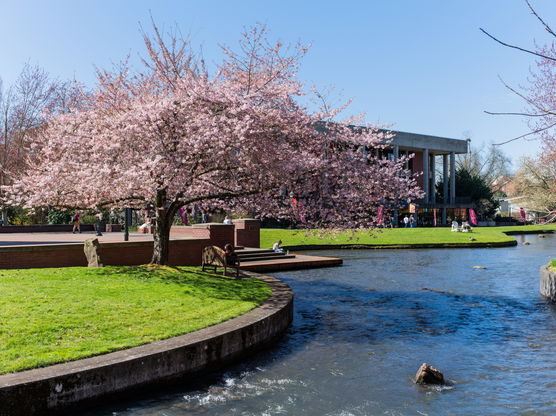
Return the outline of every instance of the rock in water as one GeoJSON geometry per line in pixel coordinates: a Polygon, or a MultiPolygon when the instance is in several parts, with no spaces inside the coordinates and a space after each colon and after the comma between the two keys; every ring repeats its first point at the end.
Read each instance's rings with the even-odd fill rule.
{"type": "Polygon", "coordinates": [[[101,249],[99,241],[96,237],[95,239],[89,239],[84,241],[84,250],[86,257],[88,261],[88,267],[104,267],[101,254],[101,249]]]}
{"type": "Polygon", "coordinates": [[[432,366],[427,363],[423,363],[418,370],[416,374],[415,383],[420,384],[441,384],[441,385],[445,384],[444,376],[439,370],[432,366]]]}

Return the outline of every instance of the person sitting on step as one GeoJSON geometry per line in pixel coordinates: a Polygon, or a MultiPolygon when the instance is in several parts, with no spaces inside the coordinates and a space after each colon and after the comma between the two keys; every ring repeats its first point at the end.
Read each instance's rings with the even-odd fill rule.
{"type": "Polygon", "coordinates": [[[283,243],[282,242],[281,240],[277,240],[279,241],[275,242],[272,248],[273,251],[278,253],[282,253],[285,251],[279,246],[283,243]]]}

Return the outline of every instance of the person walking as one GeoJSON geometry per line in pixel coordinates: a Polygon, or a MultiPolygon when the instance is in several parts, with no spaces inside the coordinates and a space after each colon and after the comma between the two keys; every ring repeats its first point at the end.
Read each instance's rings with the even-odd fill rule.
{"type": "Polygon", "coordinates": [[[410,228],[415,228],[416,226],[416,221],[414,216],[411,216],[409,219],[410,228]]]}
{"type": "Polygon", "coordinates": [[[407,215],[405,215],[405,217],[403,219],[404,224],[404,228],[408,228],[409,226],[409,219],[407,215]]]}
{"type": "Polygon", "coordinates": [[[81,233],[79,220],[80,218],[80,214],[77,210],[72,218],[73,227],[72,232],[74,235],[76,231],[76,230],[80,233],[81,233]]]}

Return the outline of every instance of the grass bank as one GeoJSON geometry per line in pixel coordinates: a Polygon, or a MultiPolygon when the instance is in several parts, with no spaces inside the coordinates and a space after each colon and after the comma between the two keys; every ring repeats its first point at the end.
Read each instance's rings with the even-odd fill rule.
{"type": "Polygon", "coordinates": [[[537,232],[556,231],[556,223],[548,225],[517,226],[507,227],[475,227],[471,233],[452,232],[450,227],[434,228],[407,228],[381,229],[370,232],[366,230],[345,233],[323,238],[313,234],[300,230],[274,229],[260,229],[261,248],[270,248],[274,242],[281,239],[285,248],[297,246],[328,246],[357,245],[384,246],[384,247],[401,245],[406,246],[436,245],[440,246],[449,245],[476,245],[513,243],[515,239],[504,232],[537,232]],[[471,237],[475,241],[470,241],[471,237]]]}
{"type": "Polygon", "coordinates": [[[135,267],[108,267],[96,269],[82,268],[0,270],[0,291],[2,298],[0,305],[0,374],[49,365],[105,353],[183,334],[216,324],[247,312],[259,305],[270,296],[272,290],[264,283],[255,279],[235,279],[202,272],[197,268],[185,267],[178,268],[139,266],[135,267]]]}

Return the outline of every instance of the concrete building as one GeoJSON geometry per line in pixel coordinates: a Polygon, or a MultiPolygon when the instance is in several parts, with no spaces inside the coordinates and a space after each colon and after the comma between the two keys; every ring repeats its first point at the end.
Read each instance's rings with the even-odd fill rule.
{"type": "MultiPolygon", "coordinates": [[[[396,131],[392,131],[394,135],[391,149],[389,149],[387,157],[392,158],[397,158],[403,155],[415,154],[407,166],[412,172],[421,173],[418,179],[419,186],[423,189],[425,196],[421,201],[417,201],[415,209],[418,219],[426,225],[433,225],[433,218],[438,214],[437,224],[445,224],[454,219],[462,220],[467,218],[467,209],[473,207],[469,198],[456,198],[456,189],[455,176],[456,164],[455,160],[456,154],[465,154],[468,150],[468,141],[464,140],[433,136],[396,131]],[[443,182],[442,199],[436,195],[436,182],[443,182]]],[[[397,223],[397,215],[395,211],[394,216],[397,223]]]]}

